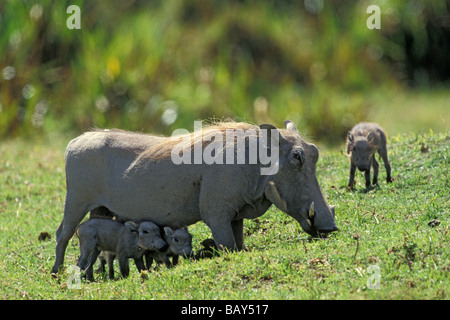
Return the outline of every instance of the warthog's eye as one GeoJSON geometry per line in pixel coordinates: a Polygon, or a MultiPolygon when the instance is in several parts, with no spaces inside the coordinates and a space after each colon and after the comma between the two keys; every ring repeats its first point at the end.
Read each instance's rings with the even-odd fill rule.
{"type": "Polygon", "coordinates": [[[173,238],[173,241],[177,243],[179,242],[178,238],[173,238]]]}
{"type": "Polygon", "coordinates": [[[148,231],[147,230],[143,230],[144,235],[145,234],[148,234],[148,231]]]}

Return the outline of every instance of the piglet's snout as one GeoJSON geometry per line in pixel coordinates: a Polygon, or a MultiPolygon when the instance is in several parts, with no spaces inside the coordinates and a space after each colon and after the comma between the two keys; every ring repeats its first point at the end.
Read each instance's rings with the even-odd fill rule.
{"type": "Polygon", "coordinates": [[[162,252],[166,251],[169,247],[169,246],[165,241],[161,240],[154,244],[155,249],[161,252],[162,252]]]}
{"type": "Polygon", "coordinates": [[[362,172],[364,172],[369,171],[370,167],[369,165],[362,165],[358,166],[358,169],[362,172]]]}
{"type": "Polygon", "coordinates": [[[140,248],[147,250],[154,250],[162,252],[166,251],[168,249],[168,245],[164,240],[160,239],[155,240],[147,239],[139,239],[138,244],[140,248]]]}

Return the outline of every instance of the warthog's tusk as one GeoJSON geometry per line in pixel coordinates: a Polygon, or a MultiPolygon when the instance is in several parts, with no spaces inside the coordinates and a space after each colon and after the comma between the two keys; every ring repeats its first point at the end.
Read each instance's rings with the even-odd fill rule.
{"type": "Polygon", "coordinates": [[[312,224],[310,220],[311,219],[306,219],[307,222],[310,227],[312,226],[312,224]]]}
{"type": "Polygon", "coordinates": [[[270,195],[272,199],[270,199],[278,208],[285,212],[287,211],[287,205],[285,201],[283,200],[279,194],[274,182],[272,181],[271,180],[268,184],[268,192],[270,195]]]}
{"type": "Polygon", "coordinates": [[[334,218],[335,214],[335,205],[334,205],[332,206],[331,207],[331,212],[334,218]]]}
{"type": "Polygon", "coordinates": [[[310,219],[314,218],[315,213],[314,210],[314,201],[313,201],[310,206],[309,213],[309,218],[312,218],[310,219]]]}

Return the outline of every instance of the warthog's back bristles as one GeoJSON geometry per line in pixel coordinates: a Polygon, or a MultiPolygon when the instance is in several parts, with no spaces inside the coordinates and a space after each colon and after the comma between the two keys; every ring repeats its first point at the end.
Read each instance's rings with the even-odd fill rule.
{"type": "MultiPolygon", "coordinates": [[[[141,154],[140,157],[149,158],[156,161],[171,158],[172,149],[176,146],[183,150],[190,148],[193,150],[194,146],[200,143],[202,144],[202,149],[203,149],[215,140],[216,135],[220,134],[224,143],[228,142],[230,141],[226,141],[227,130],[230,133],[235,132],[239,130],[244,133],[245,137],[251,137],[249,136],[258,137],[259,135],[259,127],[248,123],[228,122],[219,122],[207,127],[203,127],[201,131],[197,131],[190,133],[169,137],[167,139],[160,143],[150,147],[141,154]]],[[[235,134],[233,144],[238,138],[235,134]]]]}

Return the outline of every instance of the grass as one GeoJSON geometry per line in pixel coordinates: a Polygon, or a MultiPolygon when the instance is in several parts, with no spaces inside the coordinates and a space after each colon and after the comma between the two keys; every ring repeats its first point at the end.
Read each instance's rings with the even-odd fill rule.
{"type": "MultiPolygon", "coordinates": [[[[394,183],[388,184],[384,182],[385,173],[380,165],[380,182],[378,187],[366,193],[364,189],[363,176],[358,173],[356,191],[346,192],[349,166],[343,147],[323,150],[317,168],[317,176],[323,192],[330,204],[336,204],[336,221],[340,230],[324,239],[314,240],[302,232],[298,223],[274,207],[258,219],[246,220],[244,229],[246,250],[234,253],[224,253],[214,258],[195,261],[181,259],[179,266],[170,270],[162,268],[141,275],[133,267],[129,278],[109,281],[97,274],[95,283],[81,282],[80,289],[70,289],[71,275],[67,267],[75,265],[79,252],[77,237],[70,242],[66,253],[65,270],[58,279],[51,279],[49,272],[54,261],[55,231],[61,219],[65,192],[64,161],[64,149],[66,141],[37,143],[16,139],[0,143],[0,299],[448,299],[450,286],[449,209],[449,181],[448,174],[450,133],[401,134],[390,137],[388,150],[393,170],[394,183]],[[39,233],[48,231],[53,238],[38,242],[39,233]],[[439,219],[439,224],[434,227],[429,223],[439,219]]],[[[191,226],[194,250],[199,250],[201,240],[211,237],[209,230],[202,222],[191,226]]]]}
{"type": "Polygon", "coordinates": [[[383,124],[383,127],[390,135],[395,134],[414,132],[418,130],[429,132],[430,128],[435,132],[447,132],[450,125],[450,116],[448,110],[448,104],[449,96],[448,89],[443,89],[423,90],[411,90],[406,94],[387,90],[381,95],[377,92],[370,95],[369,100],[374,107],[370,109],[368,117],[372,121],[383,124]]]}

